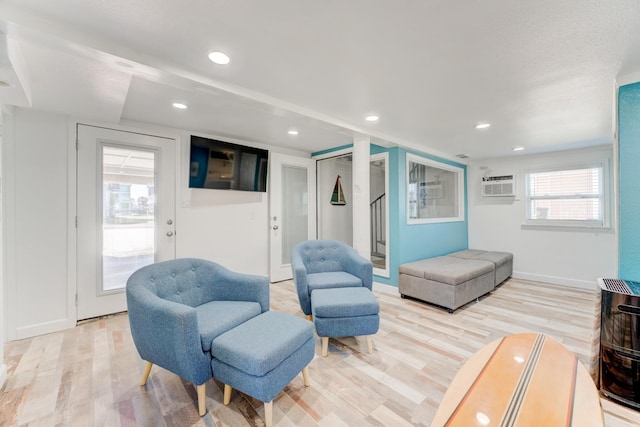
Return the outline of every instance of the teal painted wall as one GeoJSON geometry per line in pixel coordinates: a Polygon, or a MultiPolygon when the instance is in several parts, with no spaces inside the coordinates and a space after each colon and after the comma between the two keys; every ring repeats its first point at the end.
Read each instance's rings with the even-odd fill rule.
{"type": "MultiPolygon", "coordinates": [[[[467,170],[465,165],[415,151],[409,151],[398,147],[387,148],[371,144],[370,154],[377,154],[383,152],[389,152],[388,168],[389,186],[389,239],[387,243],[390,271],[390,277],[374,276],[375,282],[394,286],[398,285],[398,271],[401,264],[421,259],[429,258],[468,248],[468,225],[467,190],[466,186],[467,178],[467,170]],[[464,221],[442,223],[420,224],[407,224],[406,213],[406,154],[409,153],[432,160],[462,168],[464,172],[465,193],[464,198],[465,202],[464,221]]],[[[321,154],[350,147],[344,146],[314,154],[321,154]]]]}
{"type": "Polygon", "coordinates": [[[399,265],[418,260],[433,257],[468,248],[468,226],[466,178],[467,171],[465,165],[417,152],[399,149],[396,175],[398,194],[397,215],[398,233],[397,240],[399,242],[390,277],[395,278],[397,284],[399,265]],[[406,156],[408,152],[422,157],[462,168],[464,172],[465,191],[464,198],[465,202],[464,221],[423,224],[407,224],[406,213],[406,156]]]}
{"type": "Polygon", "coordinates": [[[619,277],[624,279],[640,281],[640,169],[637,165],[640,165],[640,82],[620,87],[618,99],[619,185],[619,277]]]}

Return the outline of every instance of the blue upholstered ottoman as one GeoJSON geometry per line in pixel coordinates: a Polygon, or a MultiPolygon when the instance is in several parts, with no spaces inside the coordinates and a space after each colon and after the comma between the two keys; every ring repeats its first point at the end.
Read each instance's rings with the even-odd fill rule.
{"type": "Polygon", "coordinates": [[[315,349],[315,339],[311,323],[304,319],[290,315],[273,311],[268,311],[247,321],[214,339],[211,346],[212,360],[211,364],[214,378],[224,383],[224,404],[229,405],[232,387],[264,402],[265,412],[265,425],[272,426],[272,400],[296,375],[302,371],[305,386],[309,385],[307,366],[314,357],[315,349]]]}
{"type": "Polygon", "coordinates": [[[317,333],[322,339],[322,357],[327,355],[329,337],[357,336],[366,335],[368,350],[371,354],[372,348],[371,335],[377,333],[379,326],[379,304],[377,299],[368,288],[360,287],[350,287],[346,288],[320,289],[312,291],[311,301],[313,320],[317,333]]]}

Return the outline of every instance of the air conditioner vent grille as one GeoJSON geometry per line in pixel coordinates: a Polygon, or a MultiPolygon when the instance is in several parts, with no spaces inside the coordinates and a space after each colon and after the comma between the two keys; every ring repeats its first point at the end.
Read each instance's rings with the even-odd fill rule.
{"type": "Polygon", "coordinates": [[[506,197],[515,195],[515,179],[514,175],[507,175],[503,176],[486,177],[482,178],[481,193],[483,197],[506,197]]]}

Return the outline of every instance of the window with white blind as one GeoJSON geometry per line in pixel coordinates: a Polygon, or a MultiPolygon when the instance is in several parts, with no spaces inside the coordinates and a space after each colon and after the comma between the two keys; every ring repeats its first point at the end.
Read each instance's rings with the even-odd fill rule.
{"type": "Polygon", "coordinates": [[[531,225],[604,228],[609,226],[609,215],[606,164],[601,164],[567,167],[560,169],[536,171],[530,171],[525,175],[526,195],[526,224],[531,225]]]}

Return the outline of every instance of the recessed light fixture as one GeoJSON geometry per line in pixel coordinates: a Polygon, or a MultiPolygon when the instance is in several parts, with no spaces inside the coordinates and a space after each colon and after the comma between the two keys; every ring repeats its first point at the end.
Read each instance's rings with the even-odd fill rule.
{"type": "Polygon", "coordinates": [[[186,104],[178,102],[174,102],[173,104],[172,102],[172,106],[177,109],[186,109],[189,107],[186,104]]]}
{"type": "Polygon", "coordinates": [[[524,149],[524,147],[513,147],[512,150],[515,151],[523,151],[524,149]]]}
{"type": "Polygon", "coordinates": [[[288,133],[290,135],[294,135],[292,136],[298,135],[299,132],[297,130],[293,129],[289,130],[288,133]]]}
{"type": "Polygon", "coordinates": [[[225,65],[229,63],[230,62],[230,58],[225,53],[218,51],[212,51],[214,52],[210,52],[208,56],[211,61],[217,64],[221,65],[225,65]]]}
{"type": "Polygon", "coordinates": [[[476,129],[485,129],[490,127],[492,125],[489,123],[481,123],[476,125],[476,129]]]}
{"type": "Polygon", "coordinates": [[[379,116],[375,115],[370,115],[366,117],[365,116],[365,120],[369,122],[375,122],[379,120],[379,116]]]}

